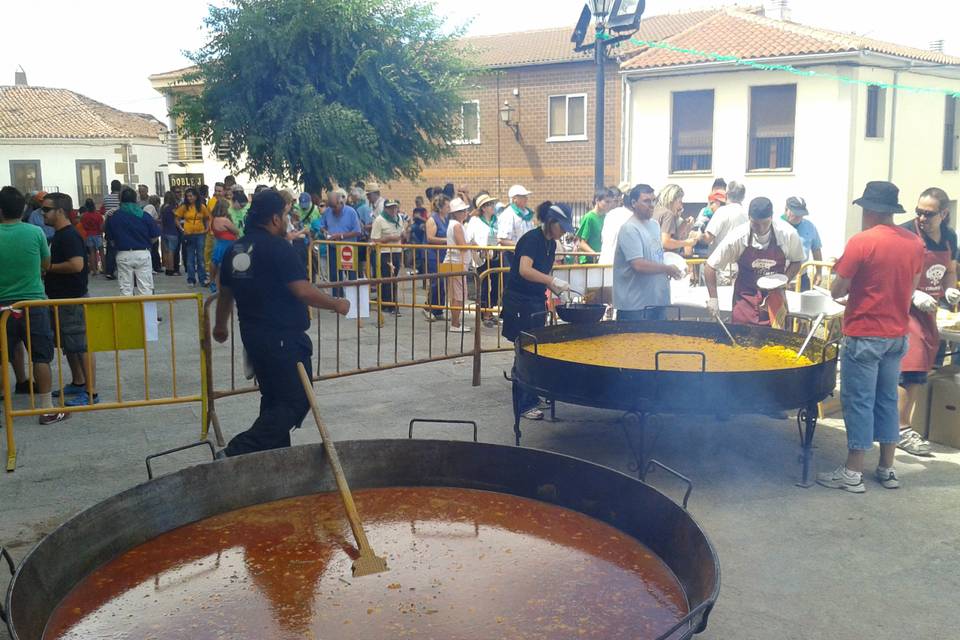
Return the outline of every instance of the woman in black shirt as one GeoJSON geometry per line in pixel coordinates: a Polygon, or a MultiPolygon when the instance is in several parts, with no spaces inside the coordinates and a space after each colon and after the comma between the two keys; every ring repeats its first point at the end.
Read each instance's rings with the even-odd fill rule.
{"type": "MultiPolygon", "coordinates": [[[[557,294],[569,290],[569,282],[550,276],[556,253],[556,243],[565,233],[573,233],[573,229],[569,207],[546,201],[537,208],[537,215],[540,225],[522,236],[516,246],[503,294],[501,317],[503,322],[502,333],[507,340],[514,341],[522,331],[544,326],[546,317],[545,308],[547,287],[557,294]]],[[[517,389],[517,400],[521,414],[528,419],[543,419],[543,413],[537,408],[538,397],[521,389],[517,389]]]]}

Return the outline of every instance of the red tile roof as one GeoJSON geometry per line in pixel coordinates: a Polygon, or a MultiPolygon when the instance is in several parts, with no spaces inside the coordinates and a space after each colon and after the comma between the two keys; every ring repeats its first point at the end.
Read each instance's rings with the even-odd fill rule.
{"type": "MultiPolygon", "coordinates": [[[[748,59],[785,57],[801,55],[867,51],[938,64],[960,64],[960,58],[940,53],[881,41],[852,34],[847,34],[775,19],[734,9],[730,9],[717,13],[679,33],[664,39],[664,43],[680,48],[748,59]]],[[[620,69],[627,70],[651,69],[714,61],[711,57],[655,48],[646,48],[623,62],[620,69]]],[[[656,39],[645,38],[653,43],[656,39]]]]}
{"type": "MultiPolygon", "coordinates": [[[[575,52],[570,38],[574,29],[570,26],[557,28],[467,37],[461,41],[478,67],[487,68],[505,68],[541,64],[553,64],[593,59],[593,51],[575,52]]],[[[645,40],[656,41],[668,38],[720,12],[720,10],[704,10],[647,17],[643,19],[635,36],[645,40]]],[[[617,55],[628,55],[638,48],[626,43],[616,49],[617,55]]],[[[593,31],[590,27],[585,43],[593,42],[593,31]]]]}
{"type": "Polygon", "coordinates": [[[50,139],[73,138],[156,138],[167,128],[153,117],[121,111],[66,89],[25,86],[0,86],[0,138],[41,138],[50,139]]]}

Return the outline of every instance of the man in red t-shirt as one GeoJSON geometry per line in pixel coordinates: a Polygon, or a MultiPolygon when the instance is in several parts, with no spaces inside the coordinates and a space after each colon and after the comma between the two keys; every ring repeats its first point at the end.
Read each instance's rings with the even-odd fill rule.
{"type": "Polygon", "coordinates": [[[899,189],[890,182],[868,182],[862,197],[853,202],[863,208],[862,231],[848,241],[843,254],[834,267],[835,279],[831,287],[833,298],[848,296],[843,322],[844,335],[841,353],[841,393],[848,443],[848,456],[845,464],[830,472],[818,473],[817,482],[824,486],[859,493],[865,492],[862,476],[865,452],[871,449],[875,441],[880,443],[880,460],[875,475],[882,486],[892,489],[899,487],[899,481],[893,468],[895,450],[900,439],[897,390],[901,358],[906,354],[909,312],[922,267],[924,247],[916,235],[895,226],[892,214],[905,212],[898,202],[899,189]]]}

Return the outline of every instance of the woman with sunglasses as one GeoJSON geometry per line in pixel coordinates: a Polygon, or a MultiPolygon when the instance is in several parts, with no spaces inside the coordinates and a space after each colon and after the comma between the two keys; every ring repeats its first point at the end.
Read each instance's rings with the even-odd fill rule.
{"type": "Polygon", "coordinates": [[[916,210],[916,218],[900,226],[917,234],[925,244],[924,261],[917,289],[913,294],[908,333],[909,341],[908,350],[901,363],[899,398],[900,432],[899,448],[913,455],[931,456],[930,443],[910,427],[913,411],[919,396],[935,363],[940,341],[936,320],[938,305],[942,300],[951,306],[960,301],[960,292],[957,288],[957,235],[945,222],[949,209],[949,198],[943,190],[935,187],[926,189],[921,195],[916,210]]]}

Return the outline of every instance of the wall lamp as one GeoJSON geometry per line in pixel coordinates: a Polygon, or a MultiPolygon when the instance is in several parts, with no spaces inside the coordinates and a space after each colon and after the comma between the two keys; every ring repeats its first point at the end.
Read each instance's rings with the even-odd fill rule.
{"type": "Polygon", "coordinates": [[[513,131],[516,141],[520,141],[520,137],[519,123],[512,121],[512,117],[516,109],[509,104],[509,101],[505,101],[499,111],[501,122],[513,131]]]}

